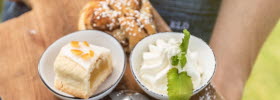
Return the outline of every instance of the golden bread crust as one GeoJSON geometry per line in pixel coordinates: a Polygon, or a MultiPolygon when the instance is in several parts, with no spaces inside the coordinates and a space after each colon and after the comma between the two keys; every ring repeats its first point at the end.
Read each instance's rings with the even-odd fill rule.
{"type": "Polygon", "coordinates": [[[85,6],[81,12],[81,14],[79,20],[78,29],[80,30],[95,29],[107,32],[117,38],[124,48],[125,48],[126,52],[130,52],[136,44],[137,43],[142,39],[147,36],[153,34],[157,32],[156,29],[153,18],[152,13],[152,7],[149,1],[147,0],[93,0],[88,3],[85,6]]]}

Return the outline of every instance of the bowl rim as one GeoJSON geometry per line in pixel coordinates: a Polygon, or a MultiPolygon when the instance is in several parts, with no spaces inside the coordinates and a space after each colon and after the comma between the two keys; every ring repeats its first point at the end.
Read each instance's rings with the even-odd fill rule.
{"type": "Polygon", "coordinates": [[[125,72],[127,64],[126,63],[127,59],[126,54],[123,48],[116,38],[106,32],[101,31],[97,30],[77,30],[79,31],[75,31],[63,36],[56,40],[50,45],[47,47],[40,57],[40,59],[38,63],[38,74],[41,80],[48,89],[49,90],[57,95],[58,95],[65,98],[72,99],[81,99],[83,98],[73,97],[67,96],[59,93],[54,90],[51,88],[50,87],[45,81],[42,76],[40,72],[41,61],[43,56],[44,56],[46,51],[58,41],[63,38],[68,37],[74,34],[82,34],[78,32],[87,32],[85,31],[94,32],[98,32],[98,34],[101,33],[108,36],[117,41],[118,46],[122,47],[121,48],[122,53],[123,51],[124,56],[124,60],[123,69],[121,74],[117,81],[106,89],[97,94],[91,96],[87,99],[90,99],[100,95],[104,93],[112,88],[114,88],[114,86],[118,85],[118,84],[122,78],[125,72]]]}
{"type": "MultiPolygon", "coordinates": [[[[134,67],[131,65],[134,65],[130,62],[132,62],[132,56],[135,52],[135,48],[141,43],[144,41],[145,41],[145,39],[153,37],[157,35],[170,34],[182,34],[184,33],[176,32],[158,32],[160,33],[153,34],[148,36],[144,38],[136,44],[132,51],[131,52],[129,60],[130,64],[130,69],[132,73],[134,78],[138,84],[138,86],[139,84],[141,88],[147,90],[145,91],[147,94],[150,94],[146,92],[147,91],[149,91],[149,92],[158,96],[164,97],[168,97],[168,95],[157,93],[153,91],[150,89],[149,89],[144,85],[142,83],[140,80],[140,79],[137,78],[135,71],[136,71],[134,67]]],[[[208,83],[203,84],[200,88],[196,89],[194,89],[193,94],[194,95],[201,91],[202,90],[208,85],[210,84],[211,80],[212,80],[214,75],[215,75],[217,64],[215,55],[211,47],[204,41],[200,38],[197,37],[193,35],[191,35],[191,36],[201,40],[209,47],[213,55],[215,63],[214,68],[214,70],[211,76],[207,82],[208,83]]]]}

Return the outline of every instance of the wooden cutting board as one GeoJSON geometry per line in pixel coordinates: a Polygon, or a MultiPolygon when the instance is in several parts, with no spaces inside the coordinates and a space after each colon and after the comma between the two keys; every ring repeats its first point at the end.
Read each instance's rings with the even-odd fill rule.
{"type": "MultiPolygon", "coordinates": [[[[24,2],[28,4],[32,9],[32,10],[16,18],[12,19],[0,24],[0,82],[0,97],[4,100],[54,100],[58,99],[49,91],[47,89],[41,81],[38,75],[37,66],[40,57],[46,48],[52,43],[59,38],[67,34],[72,32],[77,31],[77,24],[79,13],[83,6],[89,0],[25,0],[24,2]]],[[[134,90],[139,92],[144,93],[139,87],[136,83],[131,74],[130,69],[128,64],[124,77],[116,89],[119,90],[125,89],[134,90]]],[[[166,24],[154,9],[154,15],[159,32],[171,31],[167,24],[166,24]]],[[[216,93],[214,88],[208,85],[211,95],[216,96],[216,93]]],[[[209,95],[205,92],[201,92],[196,96],[192,99],[197,99],[201,96],[209,95]]]]}

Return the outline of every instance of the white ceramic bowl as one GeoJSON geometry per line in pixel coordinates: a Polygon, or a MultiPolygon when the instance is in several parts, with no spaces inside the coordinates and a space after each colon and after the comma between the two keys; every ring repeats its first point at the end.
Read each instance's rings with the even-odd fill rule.
{"type": "Polygon", "coordinates": [[[100,99],[109,94],[117,85],[121,79],[125,71],[126,66],[125,64],[126,58],[125,53],[122,47],[118,41],[115,38],[108,34],[100,31],[92,30],[83,30],[85,31],[80,31],[74,32],[59,39],[49,46],[43,54],[39,62],[38,67],[38,72],[42,81],[51,92],[57,96],[62,99],[73,100],[78,100],[80,99],[73,96],[58,90],[54,87],[54,83],[55,73],[53,67],[54,61],[60,50],[63,46],[71,41],[75,40],[76,41],[88,41],[89,43],[107,48],[111,50],[113,67],[113,71],[111,75],[107,78],[97,90],[95,94],[90,97],[89,96],[89,100],[93,100],[100,99]]]}
{"type": "MultiPolygon", "coordinates": [[[[148,45],[151,44],[156,43],[154,42],[158,39],[162,39],[166,41],[170,39],[171,38],[173,38],[177,40],[183,40],[181,39],[185,36],[181,33],[173,32],[163,32],[165,33],[160,33],[152,35],[149,36],[141,40],[135,47],[131,53],[130,58],[130,65],[132,73],[139,86],[148,94],[153,97],[157,99],[166,100],[168,99],[168,95],[164,94],[157,93],[152,90],[151,90],[145,86],[140,77],[138,74],[139,71],[142,63],[142,56],[143,52],[148,51],[148,45]]],[[[192,51],[197,51],[200,55],[200,59],[207,61],[208,68],[205,70],[210,71],[210,72],[207,78],[207,83],[205,83],[199,88],[194,90],[193,93],[194,94],[198,93],[200,91],[206,87],[210,82],[215,72],[216,66],[216,64],[214,54],[211,48],[202,40],[201,39],[191,35],[189,45],[189,49],[192,51]]]]}

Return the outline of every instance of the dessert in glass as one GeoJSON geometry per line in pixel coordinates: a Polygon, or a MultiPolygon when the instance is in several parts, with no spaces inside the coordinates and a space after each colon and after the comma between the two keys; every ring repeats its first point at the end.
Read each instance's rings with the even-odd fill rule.
{"type": "Polygon", "coordinates": [[[189,35],[188,39],[184,39],[187,37],[183,34],[174,32],[167,32],[163,33],[160,33],[148,36],[142,40],[136,45],[131,54],[130,61],[131,66],[131,70],[138,84],[146,93],[155,98],[160,99],[170,99],[171,95],[177,93],[171,93],[178,90],[178,88],[188,88],[192,90],[190,95],[196,94],[209,84],[212,77],[215,71],[215,64],[216,66],[215,58],[213,52],[209,46],[201,39],[191,35],[189,35]],[[179,78],[182,73],[187,73],[184,77],[180,77],[185,79],[189,78],[190,83],[183,83],[188,81],[182,81],[178,79],[171,79],[175,77],[179,78]],[[184,49],[182,49],[182,45],[187,46],[184,49]],[[177,87],[176,84],[183,85],[177,87]],[[172,74],[176,74],[173,77],[172,74]]]}

